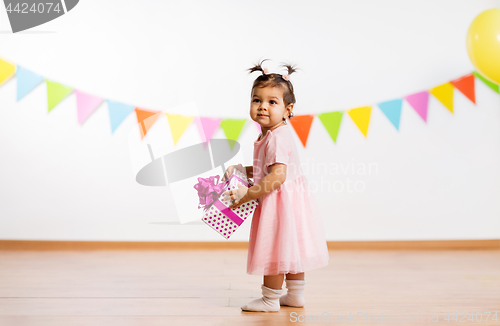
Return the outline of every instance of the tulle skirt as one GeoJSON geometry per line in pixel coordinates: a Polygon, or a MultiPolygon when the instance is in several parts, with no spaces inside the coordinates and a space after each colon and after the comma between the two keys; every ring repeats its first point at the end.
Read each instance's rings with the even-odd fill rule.
{"type": "Polygon", "coordinates": [[[319,208],[313,193],[309,191],[307,178],[302,175],[293,180],[287,180],[277,189],[258,199],[259,203],[253,215],[250,233],[249,246],[247,262],[247,273],[253,275],[274,275],[290,273],[294,274],[320,268],[328,265],[329,257],[319,208]]]}

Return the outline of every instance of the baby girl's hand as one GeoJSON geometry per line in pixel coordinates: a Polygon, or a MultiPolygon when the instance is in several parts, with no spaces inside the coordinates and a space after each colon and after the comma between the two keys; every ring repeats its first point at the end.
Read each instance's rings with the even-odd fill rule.
{"type": "Polygon", "coordinates": [[[225,172],[224,176],[222,177],[221,182],[224,182],[230,178],[233,173],[234,169],[237,169],[246,174],[246,170],[245,167],[242,166],[242,164],[237,164],[239,165],[233,165],[229,166],[225,172]]]}
{"type": "Polygon", "coordinates": [[[233,209],[237,208],[244,203],[250,201],[251,199],[247,197],[248,188],[241,184],[239,184],[237,189],[235,189],[224,192],[225,197],[223,198],[226,200],[233,200],[233,202],[230,207],[228,208],[233,209]]]}

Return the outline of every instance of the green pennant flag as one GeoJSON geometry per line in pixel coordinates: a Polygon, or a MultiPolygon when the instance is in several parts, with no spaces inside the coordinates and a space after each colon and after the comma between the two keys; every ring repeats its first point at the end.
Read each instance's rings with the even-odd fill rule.
{"type": "Polygon", "coordinates": [[[494,91],[500,94],[499,85],[492,82],[488,80],[476,71],[473,71],[473,74],[477,77],[482,81],[494,91]]]}
{"type": "Polygon", "coordinates": [[[343,113],[343,111],[335,111],[333,112],[323,113],[318,115],[318,117],[330,135],[334,142],[335,144],[338,133],[340,126],[343,113]]]}
{"type": "MultiPolygon", "coordinates": [[[[227,139],[231,139],[232,140],[237,141],[245,123],[247,119],[223,119],[221,123],[220,122],[220,126],[223,130],[225,134],[227,139]]],[[[234,146],[234,142],[229,142],[231,149],[232,150],[234,146]]]]}
{"type": "Polygon", "coordinates": [[[48,110],[49,113],[57,104],[58,104],[68,95],[73,91],[73,88],[66,86],[62,84],[45,79],[47,87],[48,110]]]}

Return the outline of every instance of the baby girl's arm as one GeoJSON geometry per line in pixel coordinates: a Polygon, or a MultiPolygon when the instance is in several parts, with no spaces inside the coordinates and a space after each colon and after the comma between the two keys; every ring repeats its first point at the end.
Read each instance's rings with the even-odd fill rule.
{"type": "Polygon", "coordinates": [[[278,188],[285,182],[286,178],[286,173],[287,165],[277,163],[269,166],[270,173],[261,179],[259,183],[249,188],[247,194],[251,200],[256,199],[269,193],[278,188]]]}
{"type": "Polygon", "coordinates": [[[253,166],[247,166],[245,167],[246,171],[246,174],[248,178],[253,178],[253,166]]]}

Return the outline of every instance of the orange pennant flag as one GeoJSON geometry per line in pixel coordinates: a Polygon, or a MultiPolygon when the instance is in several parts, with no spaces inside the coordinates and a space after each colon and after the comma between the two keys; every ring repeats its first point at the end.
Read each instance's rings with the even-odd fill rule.
{"type": "Polygon", "coordinates": [[[371,106],[365,106],[367,107],[362,107],[351,109],[347,111],[349,115],[354,122],[365,137],[366,139],[369,125],[369,122],[371,114],[371,106]]]}
{"type": "Polygon", "coordinates": [[[135,110],[137,118],[138,124],[140,125],[141,139],[143,139],[147,133],[148,131],[156,121],[157,119],[160,115],[161,111],[153,111],[141,109],[136,107],[135,110]]]}
{"type": "Polygon", "coordinates": [[[306,144],[310,130],[314,115],[299,115],[297,116],[293,116],[289,121],[297,134],[302,143],[305,148],[306,144]]]}
{"type": "Polygon", "coordinates": [[[454,80],[449,82],[456,88],[464,95],[475,104],[476,104],[475,99],[475,79],[473,73],[454,80]]]}

